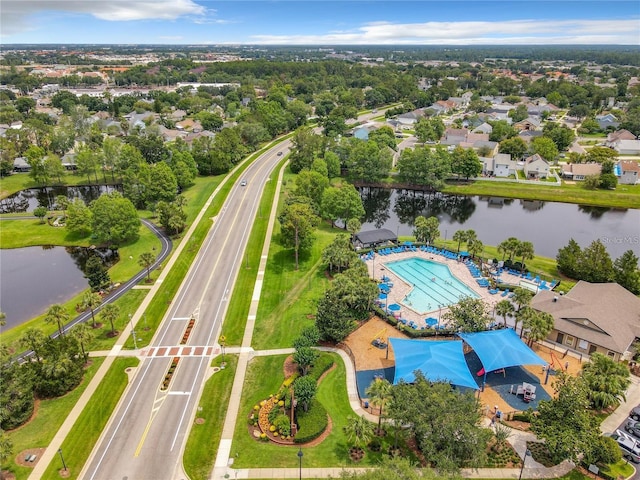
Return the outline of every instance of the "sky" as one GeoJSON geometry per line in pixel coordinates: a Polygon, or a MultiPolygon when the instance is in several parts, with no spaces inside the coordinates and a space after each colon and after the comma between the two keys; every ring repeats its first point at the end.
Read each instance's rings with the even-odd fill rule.
{"type": "Polygon", "coordinates": [[[178,44],[355,45],[385,44],[398,45],[587,44],[613,44],[640,45],[640,2],[621,0],[586,1],[580,0],[459,1],[455,0],[350,0],[332,1],[310,0],[209,1],[197,0],[2,0],[0,7],[0,34],[3,45],[17,43],[178,44]]]}

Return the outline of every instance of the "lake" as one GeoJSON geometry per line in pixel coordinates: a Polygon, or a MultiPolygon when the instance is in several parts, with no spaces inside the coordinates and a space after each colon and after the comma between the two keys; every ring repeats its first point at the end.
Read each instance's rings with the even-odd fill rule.
{"type": "Polygon", "coordinates": [[[555,258],[559,249],[567,245],[571,237],[583,247],[600,238],[614,260],[630,248],[640,257],[640,209],[613,209],[564,203],[488,197],[449,195],[407,190],[363,187],[359,189],[366,211],[361,230],[386,228],[402,236],[412,236],[414,219],[421,215],[425,217],[436,216],[440,222],[441,238],[451,239],[456,230],[473,228],[484,245],[497,245],[510,236],[533,243],[537,255],[555,258]]]}
{"type": "Polygon", "coordinates": [[[92,185],[88,186],[62,186],[39,188],[26,189],[18,192],[4,199],[0,200],[0,214],[9,213],[22,213],[31,212],[37,207],[42,206],[50,210],[57,209],[56,200],[56,196],[65,196],[70,200],[76,198],[80,198],[88,204],[104,193],[108,193],[116,190],[121,191],[121,187],[110,185],[92,185]]]}

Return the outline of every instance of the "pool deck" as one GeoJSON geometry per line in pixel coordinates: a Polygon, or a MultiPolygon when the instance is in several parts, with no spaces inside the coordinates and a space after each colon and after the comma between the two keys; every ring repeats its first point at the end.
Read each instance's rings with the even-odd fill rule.
{"type": "MultiPolygon", "coordinates": [[[[386,263],[413,258],[420,258],[446,265],[454,276],[477,294],[480,299],[485,300],[491,311],[499,301],[506,299],[499,294],[490,294],[487,288],[480,287],[469,271],[465,263],[452,259],[448,259],[436,254],[415,249],[415,251],[410,250],[399,253],[391,253],[383,256],[376,253],[373,259],[365,261],[371,277],[378,281],[382,281],[382,276],[387,276],[393,284],[387,296],[387,304],[401,304],[400,317],[415,323],[419,329],[424,326],[426,328],[425,318],[429,317],[440,318],[440,325],[446,325],[442,318],[449,309],[445,306],[441,310],[436,308],[428,312],[417,312],[401,301],[413,290],[413,285],[409,284],[386,267],[386,263]]],[[[517,285],[521,278],[504,272],[501,276],[502,281],[517,285]]]]}

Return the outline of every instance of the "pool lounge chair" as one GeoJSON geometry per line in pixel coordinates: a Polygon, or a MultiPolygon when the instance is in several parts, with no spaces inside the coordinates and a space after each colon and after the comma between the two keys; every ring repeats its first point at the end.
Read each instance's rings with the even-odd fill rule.
{"type": "Polygon", "coordinates": [[[501,296],[504,297],[506,297],[509,293],[509,291],[511,290],[508,289],[504,290],[504,291],[501,296]]]}
{"type": "Polygon", "coordinates": [[[500,291],[497,289],[492,289],[488,291],[490,292],[489,293],[493,295],[497,294],[500,291]]]}

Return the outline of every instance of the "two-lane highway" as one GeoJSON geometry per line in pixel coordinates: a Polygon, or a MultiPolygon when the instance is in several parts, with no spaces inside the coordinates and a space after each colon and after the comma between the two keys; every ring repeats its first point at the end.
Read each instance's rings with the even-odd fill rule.
{"type": "Polygon", "coordinates": [[[244,252],[264,187],[277,163],[283,158],[278,152],[287,150],[290,141],[285,141],[263,154],[246,169],[242,178],[246,180],[245,187],[236,182],[222,208],[150,346],[143,351],[143,359],[133,380],[95,448],[82,476],[88,479],[131,480],[184,478],[181,467],[181,454],[213,351],[239,269],[244,263],[244,252]],[[162,384],[174,358],[178,358],[178,364],[168,388],[164,389],[162,384]],[[180,344],[191,317],[196,321],[186,344],[180,344]]]}

